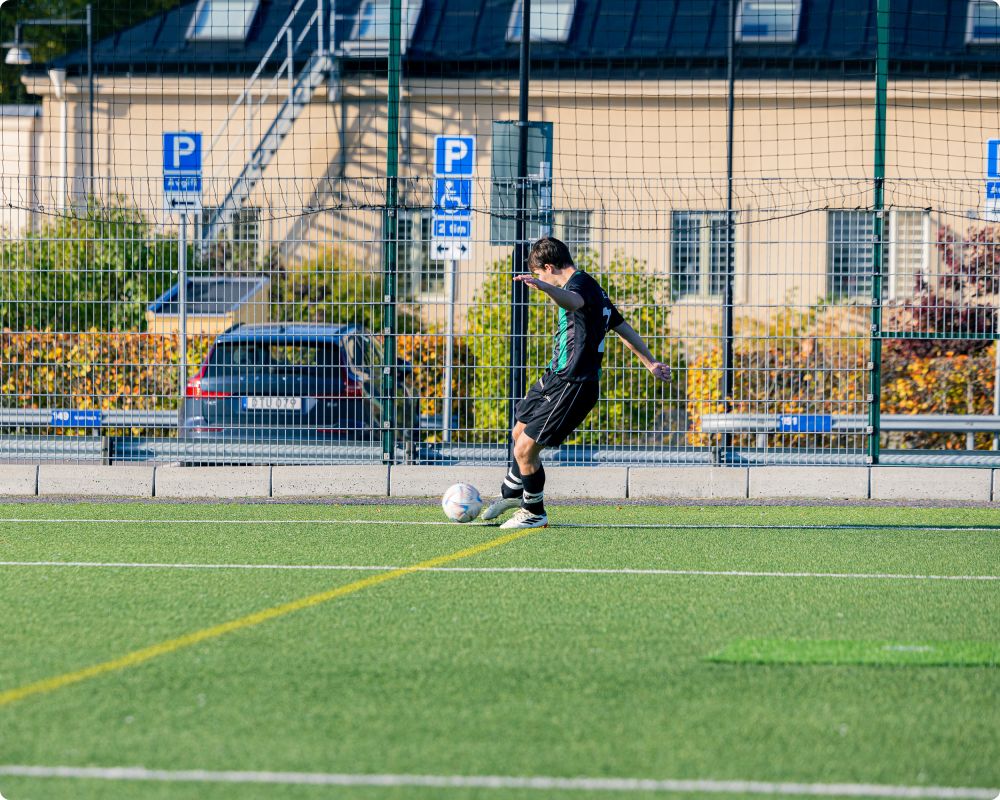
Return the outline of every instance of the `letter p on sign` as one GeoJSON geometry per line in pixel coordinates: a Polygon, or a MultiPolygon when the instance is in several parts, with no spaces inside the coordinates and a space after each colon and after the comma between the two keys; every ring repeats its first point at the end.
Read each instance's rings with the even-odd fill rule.
{"type": "Polygon", "coordinates": [[[471,136],[451,136],[441,135],[436,137],[435,158],[435,177],[469,178],[473,176],[475,157],[475,139],[471,136]]]}
{"type": "Polygon", "coordinates": [[[197,173],[201,172],[201,133],[194,132],[163,133],[163,164],[165,173],[174,172],[197,173]]]}

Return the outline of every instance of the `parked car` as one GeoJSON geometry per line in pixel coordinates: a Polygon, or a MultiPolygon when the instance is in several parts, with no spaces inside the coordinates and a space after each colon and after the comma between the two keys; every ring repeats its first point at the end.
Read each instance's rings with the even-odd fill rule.
{"type": "MultiPolygon", "coordinates": [[[[374,440],[381,436],[387,416],[380,377],[383,356],[380,343],[364,328],[356,325],[288,324],[237,325],[217,337],[198,373],[187,382],[181,436],[190,439],[252,442],[283,441],[374,440]]],[[[401,361],[397,369],[394,427],[402,444],[413,445],[419,421],[419,408],[411,386],[411,366],[401,361]]]]}

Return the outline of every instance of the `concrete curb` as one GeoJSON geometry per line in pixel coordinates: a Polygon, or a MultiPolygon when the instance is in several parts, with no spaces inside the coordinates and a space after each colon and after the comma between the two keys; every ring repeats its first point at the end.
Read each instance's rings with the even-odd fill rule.
{"type": "MultiPolygon", "coordinates": [[[[545,468],[546,481],[545,490],[545,499],[579,499],[584,498],[607,499],[623,499],[627,497],[628,479],[628,469],[624,467],[553,467],[545,468]]],[[[491,487],[495,493],[498,488],[491,487]]]]}
{"type": "Polygon", "coordinates": [[[271,497],[277,498],[310,497],[335,498],[339,496],[352,497],[386,497],[388,493],[389,467],[378,465],[359,465],[352,466],[274,466],[271,472],[271,497]]]}
{"type": "Polygon", "coordinates": [[[871,470],[871,499],[894,500],[951,500],[989,502],[992,498],[993,479],[992,470],[971,468],[897,467],[885,467],[873,466],[871,470]]]}
{"type": "Polygon", "coordinates": [[[37,494],[39,466],[35,465],[0,465],[0,496],[32,496],[37,494]]]}
{"type": "Polygon", "coordinates": [[[735,467],[714,467],[695,466],[691,467],[630,467],[628,471],[628,498],[635,499],[746,499],[748,490],[748,469],[735,467]]]}
{"type": "Polygon", "coordinates": [[[155,496],[163,498],[215,498],[222,499],[267,498],[271,496],[271,467],[194,467],[190,468],[157,466],[155,474],[155,496]]]}
{"type": "Polygon", "coordinates": [[[469,483],[476,487],[485,499],[497,495],[506,469],[506,465],[488,466],[431,466],[402,465],[389,467],[389,497],[430,497],[439,498],[448,487],[456,483],[469,483]]]}
{"type": "Polygon", "coordinates": [[[38,467],[38,496],[141,497],[153,497],[154,466],[127,465],[117,466],[89,465],[85,466],[75,465],[43,464],[38,467]]]}
{"type": "Polygon", "coordinates": [[[869,467],[833,467],[827,468],[784,466],[750,468],[748,498],[753,499],[786,499],[855,500],[864,500],[869,498],[869,467]]]}

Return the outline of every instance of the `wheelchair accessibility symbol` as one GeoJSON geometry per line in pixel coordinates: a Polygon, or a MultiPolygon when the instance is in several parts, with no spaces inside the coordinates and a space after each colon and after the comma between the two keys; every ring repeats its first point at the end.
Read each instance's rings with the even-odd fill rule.
{"type": "Polygon", "coordinates": [[[435,182],[435,209],[444,213],[462,215],[469,213],[471,208],[472,181],[467,179],[437,178],[435,182]]]}

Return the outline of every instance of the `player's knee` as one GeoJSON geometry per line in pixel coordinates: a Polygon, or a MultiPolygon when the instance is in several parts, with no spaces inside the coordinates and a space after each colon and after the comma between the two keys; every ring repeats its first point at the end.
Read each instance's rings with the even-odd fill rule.
{"type": "Polygon", "coordinates": [[[520,462],[531,458],[534,442],[527,437],[522,436],[517,439],[514,448],[514,457],[520,462]]]}

